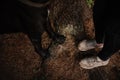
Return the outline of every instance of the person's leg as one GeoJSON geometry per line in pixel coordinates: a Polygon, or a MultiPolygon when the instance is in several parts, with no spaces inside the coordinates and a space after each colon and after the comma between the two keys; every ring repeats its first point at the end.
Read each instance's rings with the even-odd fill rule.
{"type": "Polygon", "coordinates": [[[94,23],[95,27],[94,25],[95,29],[95,37],[96,41],[98,44],[103,43],[104,33],[105,28],[104,23],[105,13],[107,5],[107,1],[105,0],[95,0],[95,2],[93,8],[93,19],[94,23]],[[101,6],[101,4],[102,4],[102,5],[101,6]]]}
{"type": "Polygon", "coordinates": [[[79,43],[78,48],[80,51],[86,51],[92,49],[96,47],[101,48],[103,47],[104,31],[105,29],[104,22],[105,21],[103,21],[105,17],[104,18],[105,12],[105,8],[107,7],[106,2],[107,4],[106,0],[95,0],[95,2],[93,8],[93,18],[95,30],[95,40],[84,40],[79,43]],[[102,7],[101,5],[102,3],[102,7]]]}
{"type": "Polygon", "coordinates": [[[79,63],[81,67],[86,69],[90,69],[101,66],[104,66],[108,64],[111,56],[120,49],[120,41],[119,43],[120,39],[120,36],[116,34],[111,35],[113,34],[111,33],[106,33],[105,36],[104,45],[103,49],[99,52],[97,56],[83,59],[83,61],[82,59],[80,63],[79,63]]]}
{"type": "Polygon", "coordinates": [[[79,43],[78,48],[80,51],[86,51],[92,49],[94,49],[96,47],[101,49],[102,48],[103,48],[104,43],[103,45],[104,33],[105,27],[102,25],[103,26],[99,26],[102,24],[99,23],[100,24],[96,23],[95,26],[95,39],[93,40],[84,40],[79,43]]]}
{"type": "Polygon", "coordinates": [[[120,39],[120,36],[116,34],[112,35],[111,36],[112,32],[111,34],[109,33],[110,34],[106,33],[105,36],[106,34],[104,42],[104,46],[102,50],[98,53],[98,57],[103,60],[107,60],[108,59],[114,54],[116,53],[114,52],[117,52],[120,48],[120,41],[119,43],[120,39]]]}
{"type": "Polygon", "coordinates": [[[103,43],[104,35],[104,30],[105,28],[102,24],[101,26],[97,25],[95,27],[95,39],[98,44],[99,44],[103,43]]]}

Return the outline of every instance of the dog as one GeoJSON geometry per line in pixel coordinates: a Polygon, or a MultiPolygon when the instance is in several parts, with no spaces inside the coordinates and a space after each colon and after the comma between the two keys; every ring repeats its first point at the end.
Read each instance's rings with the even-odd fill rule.
{"type": "Polygon", "coordinates": [[[23,33],[27,34],[33,44],[36,51],[41,57],[45,59],[49,57],[50,57],[50,53],[49,53],[48,49],[46,49],[42,48],[41,40],[41,36],[45,30],[49,35],[50,37],[51,38],[58,43],[60,43],[60,44],[64,42],[65,41],[65,37],[64,36],[57,33],[53,30],[49,21],[48,14],[48,10],[49,0],[2,0],[0,4],[0,11],[1,9],[0,16],[0,26],[1,24],[0,34],[9,33],[23,32],[23,33]]]}

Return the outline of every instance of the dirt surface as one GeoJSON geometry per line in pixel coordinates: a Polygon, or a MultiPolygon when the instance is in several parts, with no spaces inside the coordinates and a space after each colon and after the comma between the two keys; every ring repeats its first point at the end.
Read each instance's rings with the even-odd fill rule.
{"type": "MultiPolygon", "coordinates": [[[[86,37],[86,36],[90,38],[94,38],[94,29],[93,31],[94,26],[92,18],[92,14],[91,10],[87,7],[85,0],[52,0],[54,1],[51,6],[50,9],[50,18],[52,26],[52,27],[57,29],[57,32],[66,36],[66,39],[64,43],[60,45],[56,43],[52,43],[52,45],[49,50],[52,56],[43,62],[40,56],[36,53],[32,44],[27,36],[23,33],[6,34],[0,35],[0,80],[120,80],[120,54],[119,52],[112,56],[110,62],[107,66],[103,67],[99,67],[94,69],[88,70],[83,69],[79,66],[79,62],[84,56],[93,55],[91,54],[96,52],[94,50],[90,51],[84,53],[79,51],[76,42],[76,38],[80,38],[82,39],[86,37]],[[82,34],[87,34],[85,35],[87,36],[83,35],[82,34]]],[[[43,47],[47,47],[51,41],[45,33],[43,36],[43,47]]]]}
{"type": "MultiPolygon", "coordinates": [[[[29,39],[25,34],[21,33],[17,33],[15,34],[10,34],[0,35],[0,80],[119,80],[120,78],[120,54],[118,53],[117,53],[113,56],[112,57],[109,64],[105,67],[101,67],[89,70],[82,69],[79,65],[79,62],[84,54],[92,54],[90,53],[80,53],[75,45],[74,40],[71,36],[68,36],[64,44],[61,45],[55,44],[54,43],[50,49],[51,54],[52,54],[50,58],[45,61],[44,64],[41,64],[42,61],[40,56],[35,52],[34,48],[29,39]]],[[[47,42],[46,40],[46,44],[48,44],[47,42]]]]}
{"type": "Polygon", "coordinates": [[[37,53],[35,52],[33,47],[27,36],[22,34],[9,34],[11,35],[6,34],[4,35],[0,35],[0,75],[1,73],[0,78],[0,80],[29,80],[35,75],[36,71],[36,70],[40,68],[40,65],[41,61],[39,55],[35,54],[37,53]]]}

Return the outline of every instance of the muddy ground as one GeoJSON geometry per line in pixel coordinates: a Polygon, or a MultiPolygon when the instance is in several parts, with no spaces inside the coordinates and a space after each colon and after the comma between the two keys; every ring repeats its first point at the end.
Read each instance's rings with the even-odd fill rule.
{"type": "MultiPolygon", "coordinates": [[[[74,42],[74,39],[70,36],[67,37],[65,43],[61,44],[62,45],[55,44],[50,48],[51,56],[51,57],[47,59],[44,63],[45,64],[41,64],[42,61],[40,56],[36,53],[32,44],[29,39],[25,34],[21,33],[16,33],[14,34],[8,34],[0,35],[0,80],[120,80],[120,53],[117,53],[113,56],[112,57],[109,64],[107,66],[103,67],[99,67],[94,69],[88,70],[83,69],[79,66],[79,62],[85,54],[92,54],[90,53],[84,52],[86,53],[81,53],[77,48],[74,42]]],[[[46,47],[47,44],[48,46],[50,39],[48,37],[47,39],[43,39],[44,45],[43,47],[46,47]],[[49,39],[49,41],[47,40],[49,39]]],[[[92,51],[93,53],[95,52],[93,51],[92,51]]]]}

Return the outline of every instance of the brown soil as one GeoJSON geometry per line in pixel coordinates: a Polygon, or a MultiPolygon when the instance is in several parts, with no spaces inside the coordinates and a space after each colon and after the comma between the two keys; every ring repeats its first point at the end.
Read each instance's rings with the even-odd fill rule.
{"type": "MultiPolygon", "coordinates": [[[[89,52],[90,51],[86,52],[83,53],[79,51],[76,44],[76,39],[74,38],[79,38],[83,39],[81,34],[84,33],[90,38],[94,38],[93,22],[92,18],[92,14],[91,10],[87,7],[85,0],[52,0],[54,1],[51,6],[50,9],[51,13],[50,14],[50,19],[52,24],[52,28],[57,26],[57,28],[55,28],[60,30],[55,30],[64,35],[67,37],[65,42],[64,43],[60,45],[55,43],[53,43],[49,50],[51,54],[51,57],[46,60],[42,65],[42,62],[41,57],[36,53],[32,44],[29,39],[26,35],[22,33],[6,34],[0,35],[0,80],[120,80],[120,53],[116,53],[115,55],[111,57],[110,63],[107,66],[103,67],[99,67],[94,69],[88,70],[83,69],[79,66],[79,62],[85,55],[89,56],[88,55],[95,52],[94,50],[89,52]]],[[[51,39],[48,38],[46,34],[44,34],[43,37],[43,47],[47,47],[51,39]]]]}
{"type": "MultiPolygon", "coordinates": [[[[29,39],[25,34],[21,33],[17,33],[17,34],[9,34],[0,35],[0,80],[119,80],[120,78],[120,54],[118,53],[117,53],[113,56],[112,57],[109,64],[105,67],[101,67],[89,70],[82,69],[79,65],[79,61],[82,59],[81,55],[85,53],[80,53],[75,45],[74,40],[71,36],[68,36],[64,44],[61,45],[55,44],[54,43],[50,49],[52,56],[43,63],[45,64],[41,64],[41,57],[35,52],[34,48],[29,39]]],[[[44,41],[46,45],[47,43],[48,45],[48,41],[44,41]]],[[[88,52],[87,54],[89,54],[88,52]]]]}

